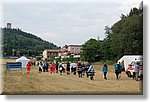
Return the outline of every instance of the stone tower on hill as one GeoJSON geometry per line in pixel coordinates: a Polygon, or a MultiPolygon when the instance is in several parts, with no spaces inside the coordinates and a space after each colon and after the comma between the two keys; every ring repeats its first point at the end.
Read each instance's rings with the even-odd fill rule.
{"type": "Polygon", "coordinates": [[[11,23],[7,23],[7,27],[8,29],[12,29],[12,24],[11,23]]]}

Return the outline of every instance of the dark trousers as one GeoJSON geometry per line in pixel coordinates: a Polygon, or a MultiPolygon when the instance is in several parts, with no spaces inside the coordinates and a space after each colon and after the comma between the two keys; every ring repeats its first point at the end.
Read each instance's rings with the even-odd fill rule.
{"type": "Polygon", "coordinates": [[[107,79],[106,74],[107,76],[107,72],[104,72],[104,79],[107,79]]]}
{"type": "Polygon", "coordinates": [[[79,78],[82,78],[82,71],[78,71],[78,74],[79,78]]]}
{"type": "Polygon", "coordinates": [[[72,68],[72,71],[75,76],[76,74],[76,68],[72,68]]]}
{"type": "Polygon", "coordinates": [[[61,70],[60,70],[60,74],[61,76],[63,71],[61,70]]]}
{"type": "Polygon", "coordinates": [[[117,69],[115,72],[116,76],[116,79],[120,79],[118,77],[119,73],[117,69]]]}
{"type": "Polygon", "coordinates": [[[43,72],[42,71],[42,70],[39,66],[39,73],[43,72]]]}
{"type": "Polygon", "coordinates": [[[46,67],[43,67],[43,72],[46,72],[46,67]]]}
{"type": "Polygon", "coordinates": [[[58,67],[56,67],[56,73],[58,73],[58,67]]]}
{"type": "Polygon", "coordinates": [[[46,67],[46,72],[48,72],[48,67],[46,67]]]}

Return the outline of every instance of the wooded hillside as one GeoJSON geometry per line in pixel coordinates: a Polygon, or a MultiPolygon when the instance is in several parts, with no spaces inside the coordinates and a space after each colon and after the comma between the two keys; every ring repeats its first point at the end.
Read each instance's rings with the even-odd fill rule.
{"type": "Polygon", "coordinates": [[[46,49],[58,49],[58,47],[52,43],[50,43],[47,41],[45,41],[38,37],[32,34],[25,32],[24,32],[19,29],[12,29],[2,28],[3,36],[3,56],[20,56],[24,54],[26,54],[28,56],[37,56],[43,53],[41,52],[46,49]]]}

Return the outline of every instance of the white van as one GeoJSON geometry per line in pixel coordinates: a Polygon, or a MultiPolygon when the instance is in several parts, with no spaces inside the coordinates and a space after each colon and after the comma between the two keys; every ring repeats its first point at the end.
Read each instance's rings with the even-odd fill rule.
{"type": "Polygon", "coordinates": [[[133,77],[134,79],[135,71],[135,62],[138,62],[139,69],[138,70],[140,79],[142,76],[143,78],[143,60],[139,60],[137,61],[132,61],[131,64],[128,65],[128,69],[126,71],[127,76],[129,77],[133,77]]]}

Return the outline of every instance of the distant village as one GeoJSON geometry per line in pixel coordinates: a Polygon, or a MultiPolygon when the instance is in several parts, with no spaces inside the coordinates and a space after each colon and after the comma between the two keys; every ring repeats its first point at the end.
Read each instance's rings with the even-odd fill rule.
{"type": "Polygon", "coordinates": [[[82,46],[83,45],[66,45],[64,46],[63,47],[63,48],[57,50],[51,49],[47,49],[43,51],[43,58],[49,58],[53,57],[58,58],[69,58],[70,54],[71,55],[75,58],[80,58],[80,53],[82,46]]]}

